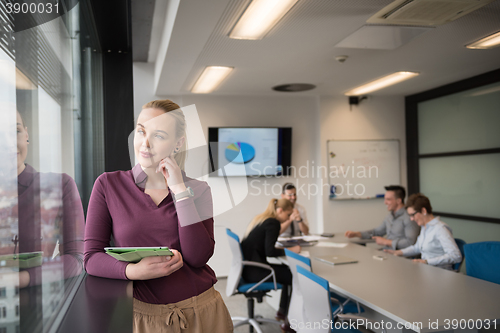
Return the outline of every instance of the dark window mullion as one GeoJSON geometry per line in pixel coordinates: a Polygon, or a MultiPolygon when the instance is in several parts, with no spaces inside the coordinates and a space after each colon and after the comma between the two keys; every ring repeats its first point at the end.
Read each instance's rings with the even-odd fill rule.
{"type": "Polygon", "coordinates": [[[500,153],[500,148],[493,148],[489,149],[483,149],[466,151],[446,152],[427,154],[423,154],[418,156],[420,160],[420,158],[434,158],[441,157],[460,156],[479,155],[500,153]]]}
{"type": "Polygon", "coordinates": [[[433,214],[439,216],[453,218],[467,220],[479,221],[483,222],[494,223],[499,223],[500,225],[500,220],[499,218],[495,218],[480,216],[467,215],[450,213],[437,211],[433,211],[433,214]]]}

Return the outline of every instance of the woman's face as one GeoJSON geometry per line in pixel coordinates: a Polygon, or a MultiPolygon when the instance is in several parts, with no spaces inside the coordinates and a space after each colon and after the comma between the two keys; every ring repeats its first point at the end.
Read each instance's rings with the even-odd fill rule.
{"type": "Polygon", "coordinates": [[[293,212],[293,209],[288,210],[284,210],[281,208],[277,208],[276,213],[276,219],[282,223],[288,220],[290,216],[293,212]]]}
{"type": "Polygon", "coordinates": [[[143,109],[140,114],[137,121],[134,138],[134,150],[138,161],[143,168],[156,168],[161,160],[171,155],[176,147],[181,147],[183,142],[183,137],[179,141],[176,137],[175,119],[170,115],[162,110],[148,108],[150,109],[143,109]]]}
{"type": "Polygon", "coordinates": [[[19,113],[17,113],[16,127],[17,137],[17,165],[18,169],[25,162],[28,150],[28,142],[29,136],[27,130],[27,129],[23,124],[22,118],[21,117],[19,113]]]}
{"type": "Polygon", "coordinates": [[[415,221],[419,226],[423,226],[425,225],[424,216],[422,212],[418,212],[412,207],[408,207],[407,210],[408,215],[409,215],[411,220],[415,221]]]}

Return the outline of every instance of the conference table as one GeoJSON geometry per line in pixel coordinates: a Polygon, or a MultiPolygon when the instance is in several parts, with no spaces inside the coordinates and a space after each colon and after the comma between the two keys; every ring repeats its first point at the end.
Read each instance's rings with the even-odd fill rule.
{"type": "Polygon", "coordinates": [[[343,236],[336,234],[334,238],[321,240],[317,245],[302,248],[310,254],[313,272],[329,281],[330,288],[339,293],[352,299],[394,321],[392,328],[405,332],[441,332],[452,331],[475,332],[479,327],[500,330],[500,285],[425,264],[413,262],[409,259],[395,256],[372,247],[368,247],[353,243],[343,236]],[[314,259],[314,256],[341,255],[357,260],[357,263],[334,265],[314,259]],[[326,247],[324,242],[339,246],[339,244],[346,243],[345,247],[326,247]],[[384,256],[383,260],[375,259],[374,256],[384,256]]]}

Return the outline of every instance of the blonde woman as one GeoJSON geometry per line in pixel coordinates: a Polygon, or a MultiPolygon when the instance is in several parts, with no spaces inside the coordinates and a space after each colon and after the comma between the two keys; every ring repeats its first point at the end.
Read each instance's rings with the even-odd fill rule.
{"type": "Polygon", "coordinates": [[[139,163],[131,170],[105,173],[96,180],[89,203],[85,235],[85,250],[84,263],[89,274],[109,278],[134,280],[134,333],[171,332],[196,333],[233,332],[233,327],[229,313],[220,295],[213,287],[217,280],[214,273],[207,263],[214,250],[212,203],[211,191],[207,183],[188,178],[183,170],[186,147],[186,124],[184,116],[178,105],[169,100],[155,100],[144,105],[137,120],[134,138],[134,152],[139,163]],[[109,245],[112,234],[116,246],[125,247],[158,246],[168,246],[175,255],[143,258],[138,264],[119,261],[107,255],[103,249],[109,245]]]}
{"type": "MultiPolygon", "coordinates": [[[[280,233],[281,224],[287,221],[293,212],[293,203],[286,199],[271,199],[265,212],[256,216],[250,223],[247,229],[243,240],[241,244],[243,255],[245,260],[263,263],[270,265],[274,269],[277,282],[283,285],[280,302],[280,308],[277,314],[277,318],[284,320],[287,315],[292,282],[292,274],[287,265],[272,265],[267,262],[266,257],[276,257],[285,255],[284,250],[276,248],[275,244],[280,233]]],[[[243,279],[248,282],[258,282],[268,275],[270,271],[257,267],[249,266],[245,266],[242,273],[243,279]]],[[[288,249],[296,253],[300,253],[300,245],[288,248],[288,249]]]]}

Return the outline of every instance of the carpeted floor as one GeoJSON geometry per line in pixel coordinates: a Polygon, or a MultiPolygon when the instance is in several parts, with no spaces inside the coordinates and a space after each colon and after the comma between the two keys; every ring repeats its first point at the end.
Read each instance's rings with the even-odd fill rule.
{"type": "MultiPolygon", "coordinates": [[[[223,278],[219,278],[219,280],[215,286],[216,290],[218,290],[222,296],[231,315],[232,316],[247,316],[247,299],[242,295],[238,295],[227,297],[225,292],[227,279],[223,278]]],[[[265,301],[259,304],[255,301],[255,314],[260,315],[266,318],[274,318],[276,311],[269,305],[265,301]]],[[[282,331],[278,325],[268,324],[262,324],[261,327],[264,333],[279,333],[282,331]]],[[[245,333],[249,332],[249,325],[244,325],[236,328],[234,331],[236,333],[245,333]]]]}

